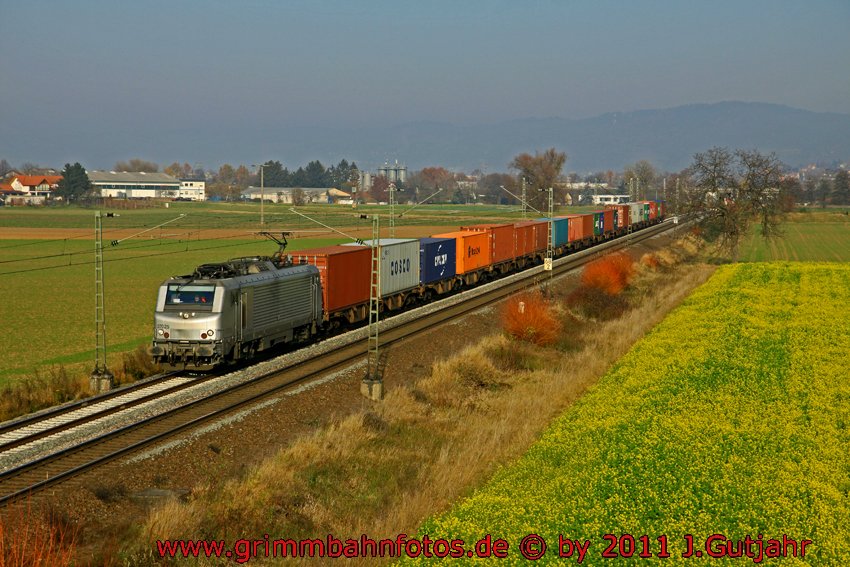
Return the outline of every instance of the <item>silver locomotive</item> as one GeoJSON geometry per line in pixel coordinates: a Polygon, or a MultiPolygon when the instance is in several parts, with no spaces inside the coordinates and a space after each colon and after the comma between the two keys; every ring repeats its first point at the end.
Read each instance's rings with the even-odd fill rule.
{"type": "Polygon", "coordinates": [[[322,297],[319,270],[311,265],[285,266],[268,257],[234,258],[227,262],[201,265],[190,275],[174,277],[160,285],[156,307],[153,343],[150,350],[153,360],[167,368],[208,370],[219,364],[249,358],[258,352],[282,343],[307,340],[318,332],[322,319],[322,297]]]}

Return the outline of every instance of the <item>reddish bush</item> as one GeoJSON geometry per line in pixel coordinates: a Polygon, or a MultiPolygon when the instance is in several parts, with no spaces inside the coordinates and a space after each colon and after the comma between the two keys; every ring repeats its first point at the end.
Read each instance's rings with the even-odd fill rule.
{"type": "Polygon", "coordinates": [[[610,295],[617,295],[627,286],[635,270],[631,257],[624,253],[620,252],[607,255],[590,263],[585,267],[582,277],[582,284],[587,287],[597,288],[610,295]]]}
{"type": "Polygon", "coordinates": [[[539,292],[524,292],[508,299],[502,313],[502,322],[503,328],[507,333],[515,338],[541,346],[554,344],[557,340],[563,327],[550,305],[539,292]]]}

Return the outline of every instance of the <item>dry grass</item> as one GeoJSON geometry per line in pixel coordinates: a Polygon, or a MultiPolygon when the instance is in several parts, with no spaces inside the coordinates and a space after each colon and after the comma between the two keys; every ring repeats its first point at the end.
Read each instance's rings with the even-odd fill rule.
{"type": "MultiPolygon", "coordinates": [[[[0,389],[0,422],[11,419],[52,406],[90,396],[90,372],[80,365],[70,366],[59,365],[48,368],[46,372],[36,370],[27,379],[8,383],[0,389]]],[[[116,384],[129,383],[161,372],[161,367],[152,363],[144,346],[140,346],[136,350],[121,354],[122,364],[114,370],[116,384]]]]}
{"type": "Polygon", "coordinates": [[[490,336],[446,361],[435,364],[430,375],[411,388],[400,387],[390,391],[382,404],[364,404],[364,410],[298,441],[242,478],[196,490],[189,503],[172,502],[152,512],[146,525],[144,541],[138,543],[137,557],[148,556],[153,540],[160,538],[233,538],[271,533],[295,538],[331,534],[343,538],[367,534],[373,538],[394,537],[401,532],[414,533],[424,519],[443,510],[488,478],[499,465],[520,456],[555,416],[560,414],[607,370],[609,366],[711,274],[712,267],[687,264],[673,274],[657,275],[651,292],[641,304],[618,319],[586,328],[581,347],[568,353],[514,341],[504,336],[490,336]]]}
{"type": "Polygon", "coordinates": [[[0,390],[0,421],[11,419],[18,416],[69,401],[89,396],[89,377],[81,375],[70,375],[62,365],[49,368],[46,374],[36,371],[29,379],[8,384],[0,390]]]}
{"type": "Polygon", "coordinates": [[[75,564],[76,542],[76,530],[52,509],[33,509],[29,501],[6,509],[0,517],[0,567],[59,567],[75,564]]]}

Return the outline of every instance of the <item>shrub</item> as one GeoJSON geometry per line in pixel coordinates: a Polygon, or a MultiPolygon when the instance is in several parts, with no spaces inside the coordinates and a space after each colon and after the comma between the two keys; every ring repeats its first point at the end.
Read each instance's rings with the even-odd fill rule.
{"type": "Polygon", "coordinates": [[[586,287],[590,287],[599,289],[610,295],[618,295],[627,286],[635,272],[633,260],[626,254],[621,252],[607,255],[588,264],[585,268],[582,275],[582,284],[586,287]]]}
{"type": "Polygon", "coordinates": [[[503,329],[512,337],[541,346],[553,345],[557,340],[562,329],[562,324],[551,305],[539,292],[525,292],[509,298],[502,311],[502,321],[503,329]]]}
{"type": "Polygon", "coordinates": [[[580,286],[568,296],[568,306],[585,317],[598,320],[610,320],[621,316],[628,308],[628,301],[621,295],[610,295],[605,291],[597,287],[585,286],[580,286]]]}

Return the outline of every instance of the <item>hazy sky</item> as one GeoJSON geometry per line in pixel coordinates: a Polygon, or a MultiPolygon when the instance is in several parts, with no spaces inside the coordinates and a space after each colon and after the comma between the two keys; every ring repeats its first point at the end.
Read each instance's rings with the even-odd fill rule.
{"type": "Polygon", "coordinates": [[[136,157],[216,163],[217,156],[195,155],[189,143],[184,154],[168,157],[157,154],[157,140],[200,137],[225,145],[217,155],[262,153],[251,141],[257,128],[347,127],[378,123],[389,125],[422,120],[477,124],[531,116],[579,118],[605,113],[728,100],[772,102],[811,110],[850,113],[850,0],[492,1],[452,0],[389,1],[249,0],[0,0],[0,158],[56,165],[78,160],[90,167],[110,167],[115,160],[136,157]]]}

